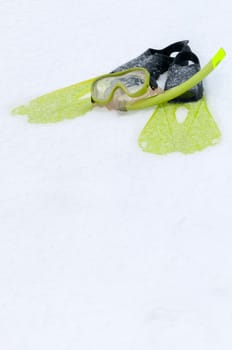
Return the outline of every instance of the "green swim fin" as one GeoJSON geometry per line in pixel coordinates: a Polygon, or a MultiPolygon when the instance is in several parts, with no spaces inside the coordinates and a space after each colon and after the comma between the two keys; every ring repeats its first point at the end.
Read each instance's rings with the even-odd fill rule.
{"type": "Polygon", "coordinates": [[[32,123],[44,123],[57,122],[66,119],[71,119],[75,117],[83,115],[94,108],[91,102],[91,98],[90,94],[92,83],[96,78],[93,78],[58,90],[56,90],[44,95],[30,101],[28,105],[23,105],[16,108],[12,111],[13,115],[28,115],[28,121],[32,123]]]}
{"type": "Polygon", "coordinates": [[[196,102],[186,103],[168,103],[158,106],[142,131],[139,137],[139,145],[144,151],[162,155],[173,152],[180,152],[187,154],[202,150],[207,147],[213,145],[219,141],[221,134],[217,125],[208,109],[205,98],[203,98],[196,102]],[[188,113],[183,123],[179,123],[176,117],[176,113],[180,107],[187,109],[188,113]]]}
{"type": "MultiPolygon", "coordinates": [[[[76,117],[83,115],[92,109],[93,107],[91,100],[87,94],[90,94],[92,82],[98,77],[75,84],[65,88],[54,91],[32,100],[28,105],[15,108],[12,112],[12,114],[27,115],[29,122],[38,123],[44,123],[55,122],[76,117]]],[[[166,71],[173,59],[170,55],[174,52],[179,52],[184,49],[188,50],[188,40],[178,42],[174,43],[161,50],[149,49],[141,55],[136,58],[117,68],[113,71],[121,71],[127,68],[140,67],[147,69],[150,73],[150,84],[153,89],[157,85],[156,80],[160,74],[166,71]]]]}
{"type": "MultiPolygon", "coordinates": [[[[220,138],[221,134],[217,125],[208,109],[205,97],[203,97],[203,86],[202,81],[198,81],[198,83],[192,86],[187,90],[177,96],[168,103],[164,103],[158,106],[143,130],[139,138],[139,145],[145,151],[158,154],[165,154],[173,152],[181,152],[186,154],[201,150],[218,142],[220,138]],[[180,119],[179,112],[183,109],[186,114],[184,119],[180,119]]],[[[164,88],[167,94],[172,90],[178,89],[185,84],[203,73],[205,68],[201,69],[198,57],[191,51],[186,52],[182,51],[175,58],[168,70],[167,79],[164,88]]],[[[218,64],[224,58],[225,54],[224,50],[219,50],[215,57],[218,64]]],[[[207,66],[206,72],[208,73],[216,67],[214,59],[212,59],[207,66]]]]}

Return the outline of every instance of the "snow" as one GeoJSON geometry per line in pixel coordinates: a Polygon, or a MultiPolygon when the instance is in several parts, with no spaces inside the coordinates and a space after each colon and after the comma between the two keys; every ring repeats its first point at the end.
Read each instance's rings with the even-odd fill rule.
{"type": "Polygon", "coordinates": [[[232,224],[231,220],[232,194],[231,74],[231,6],[229,0],[203,2],[136,0],[131,1],[49,0],[0,0],[1,62],[0,93],[0,291],[0,348],[6,350],[51,350],[131,349],[160,350],[231,349],[232,309],[232,224]],[[192,48],[200,57],[203,66],[222,45],[227,52],[227,58],[204,82],[209,107],[222,131],[222,143],[201,152],[186,156],[178,153],[166,156],[158,156],[142,152],[137,143],[138,136],[153,110],[147,110],[126,114],[97,109],[83,117],[47,125],[29,124],[25,117],[9,115],[12,108],[44,93],[109,71],[139,54],[149,47],[161,48],[172,42],[189,38],[192,48]]]}

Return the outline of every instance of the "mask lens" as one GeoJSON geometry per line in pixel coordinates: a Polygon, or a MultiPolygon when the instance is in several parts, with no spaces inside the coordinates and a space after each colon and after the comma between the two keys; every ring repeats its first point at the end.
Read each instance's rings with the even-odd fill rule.
{"type": "Polygon", "coordinates": [[[143,88],[146,83],[146,71],[142,70],[135,70],[115,76],[111,74],[96,80],[93,84],[92,89],[92,97],[94,101],[104,102],[108,102],[112,93],[117,87],[122,88],[128,95],[132,95],[136,94],[143,88]]]}

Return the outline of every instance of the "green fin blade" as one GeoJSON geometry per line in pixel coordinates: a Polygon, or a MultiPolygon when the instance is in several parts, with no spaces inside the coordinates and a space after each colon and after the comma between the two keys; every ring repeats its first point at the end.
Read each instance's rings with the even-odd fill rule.
{"type": "Polygon", "coordinates": [[[32,123],[52,123],[60,121],[67,119],[71,119],[83,115],[89,111],[92,110],[93,106],[90,95],[86,97],[85,96],[90,93],[92,83],[95,78],[89,80],[72,85],[49,93],[39,97],[30,101],[28,105],[24,106],[20,106],[12,110],[13,115],[28,115],[28,121],[32,123]]]}
{"type": "Polygon", "coordinates": [[[163,105],[158,106],[140,134],[138,142],[140,147],[146,152],[148,152],[162,155],[174,152],[180,152],[186,154],[188,154],[200,151],[209,146],[216,144],[220,140],[221,134],[219,129],[216,123],[208,109],[205,98],[203,98],[196,102],[181,104],[168,103],[163,105]],[[176,114],[180,107],[185,107],[187,110],[187,115],[184,121],[181,123],[177,121],[176,114]]]}

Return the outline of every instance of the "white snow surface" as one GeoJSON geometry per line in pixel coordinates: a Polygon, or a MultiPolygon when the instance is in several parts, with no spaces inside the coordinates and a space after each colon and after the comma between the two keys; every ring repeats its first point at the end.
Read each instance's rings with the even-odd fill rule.
{"type": "Polygon", "coordinates": [[[174,350],[232,349],[232,172],[231,59],[232,9],[230,0],[213,1],[149,0],[139,1],[91,0],[0,0],[0,46],[1,50],[0,97],[0,349],[5,350],[174,350]],[[151,109],[126,114],[97,109],[83,117],[54,124],[40,125],[28,123],[26,117],[9,115],[12,108],[44,93],[107,72],[151,47],[161,48],[175,41],[189,39],[192,48],[199,56],[203,66],[222,45],[227,52],[227,58],[204,82],[209,107],[223,133],[221,144],[191,155],[174,154],[159,156],[142,152],[137,143],[138,135],[152,113],[151,109]]]}

